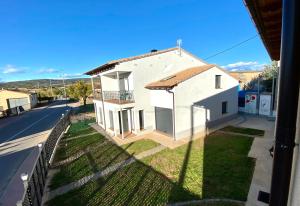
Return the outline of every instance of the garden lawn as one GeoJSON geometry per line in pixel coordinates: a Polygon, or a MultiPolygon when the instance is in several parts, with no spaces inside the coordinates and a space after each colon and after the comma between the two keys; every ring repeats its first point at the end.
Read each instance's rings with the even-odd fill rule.
{"type": "Polygon", "coordinates": [[[129,154],[134,155],[138,154],[142,152],[156,147],[160,145],[160,144],[148,139],[144,139],[131,143],[123,145],[121,147],[126,150],[129,154]]]}
{"type": "MultiPolygon", "coordinates": [[[[143,151],[153,148],[159,145],[151,140],[142,140],[132,143],[127,144],[120,147],[111,142],[104,137],[100,134],[90,134],[90,135],[71,140],[65,141],[61,141],[55,155],[54,159],[54,163],[66,159],[71,156],[75,154],[88,148],[92,151],[87,152],[83,155],[77,159],[67,164],[63,165],[59,167],[59,172],[56,173],[52,179],[50,185],[50,189],[54,189],[82,178],[105,169],[106,168],[115,164],[123,161],[132,157],[130,154],[138,154],[143,151]]],[[[88,135],[90,127],[87,123],[83,122],[78,122],[71,126],[70,130],[67,134],[68,138],[72,138],[74,134],[79,135],[88,135]]],[[[96,130],[91,130],[90,133],[94,132],[96,130]]]]}
{"type": "MultiPolygon", "coordinates": [[[[226,198],[238,200],[246,200],[250,185],[254,168],[254,160],[248,157],[247,156],[252,144],[253,138],[237,135],[230,135],[219,132],[215,132],[204,139],[200,139],[193,141],[188,144],[172,150],[168,149],[142,160],[145,164],[149,165],[166,176],[180,186],[194,194],[199,198],[226,198]]],[[[176,202],[185,199],[183,194],[178,194],[174,199],[176,202]]]]}
{"type": "Polygon", "coordinates": [[[89,124],[95,122],[94,118],[89,120],[79,121],[75,123],[72,123],[67,133],[67,134],[64,135],[63,139],[66,139],[70,137],[74,137],[76,136],[91,133],[96,131],[91,127],[90,128],[89,124]]]}
{"type": "Polygon", "coordinates": [[[225,131],[237,133],[250,135],[259,136],[264,136],[264,130],[255,129],[251,128],[237,127],[232,126],[228,126],[223,128],[220,130],[225,131]]]}
{"type": "Polygon", "coordinates": [[[76,112],[76,114],[81,113],[94,113],[94,104],[92,103],[88,104],[84,105],[86,106],[82,105],[81,104],[76,112]]]}
{"type": "MultiPolygon", "coordinates": [[[[164,205],[168,203],[207,198],[227,198],[245,201],[246,200],[252,177],[254,166],[254,160],[247,157],[253,138],[237,135],[230,135],[219,132],[215,132],[204,139],[199,139],[177,148],[173,150],[167,149],[151,156],[136,162],[95,181],[90,182],[79,188],[57,197],[47,203],[50,205],[164,205]]],[[[130,157],[126,150],[130,153],[143,151],[138,147],[142,142],[134,144],[130,144],[122,146],[123,148],[110,144],[99,149],[85,157],[83,157],[63,168],[59,174],[52,182],[53,184],[64,185],[73,179],[80,178],[83,174],[88,174],[102,169],[117,162],[130,157]],[[68,174],[67,178],[62,175],[68,174]]],[[[220,203],[219,206],[232,206],[236,204],[220,203]]],[[[213,204],[198,204],[208,206],[213,204]]],[[[153,143],[147,143],[146,145],[152,145],[153,143]]]]}

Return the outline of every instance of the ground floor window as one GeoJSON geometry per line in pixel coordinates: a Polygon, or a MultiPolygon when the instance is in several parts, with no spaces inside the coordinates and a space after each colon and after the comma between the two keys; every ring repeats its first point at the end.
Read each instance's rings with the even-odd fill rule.
{"type": "Polygon", "coordinates": [[[114,130],[114,122],[113,115],[113,111],[109,111],[109,115],[110,127],[111,130],[114,130]]]}
{"type": "Polygon", "coordinates": [[[226,114],[227,112],[227,101],[223,101],[222,104],[222,114],[226,114]]]}
{"type": "Polygon", "coordinates": [[[143,110],[139,110],[139,120],[140,130],[143,130],[144,128],[144,111],[143,110]]]}
{"type": "Polygon", "coordinates": [[[98,110],[99,112],[99,123],[102,124],[103,124],[103,114],[102,109],[100,106],[98,110]]]}

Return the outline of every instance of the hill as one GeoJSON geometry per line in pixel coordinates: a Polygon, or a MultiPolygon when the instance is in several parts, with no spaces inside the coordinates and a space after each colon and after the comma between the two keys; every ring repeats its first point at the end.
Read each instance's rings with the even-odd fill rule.
{"type": "MultiPolygon", "coordinates": [[[[25,88],[29,89],[46,88],[50,86],[50,79],[38,79],[34,80],[31,80],[17,81],[0,83],[0,90],[1,88],[8,89],[25,88]]],[[[67,85],[75,83],[77,81],[81,80],[87,83],[91,83],[90,78],[76,78],[72,79],[65,79],[65,84],[67,85]]],[[[51,79],[51,83],[53,87],[59,87],[63,86],[63,80],[61,79],[51,79]]]]}

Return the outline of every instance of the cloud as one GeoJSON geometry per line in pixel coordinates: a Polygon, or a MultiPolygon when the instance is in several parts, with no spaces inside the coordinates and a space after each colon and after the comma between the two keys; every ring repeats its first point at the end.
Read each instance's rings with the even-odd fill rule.
{"type": "Polygon", "coordinates": [[[84,74],[80,73],[76,73],[72,74],[64,74],[60,77],[67,78],[76,78],[84,76],[84,74]]]}
{"type": "Polygon", "coordinates": [[[16,67],[12,65],[8,64],[3,68],[2,69],[2,73],[5,74],[12,74],[25,73],[26,71],[27,70],[23,67],[16,67]]]}
{"type": "Polygon", "coordinates": [[[265,65],[266,64],[261,64],[255,61],[251,61],[247,62],[239,61],[241,62],[237,62],[226,65],[220,66],[228,70],[233,71],[250,70],[262,70],[265,65]]]}
{"type": "Polygon", "coordinates": [[[45,73],[49,73],[47,74],[52,73],[58,73],[59,71],[59,70],[52,68],[42,68],[40,69],[36,72],[40,74],[45,73]]]}

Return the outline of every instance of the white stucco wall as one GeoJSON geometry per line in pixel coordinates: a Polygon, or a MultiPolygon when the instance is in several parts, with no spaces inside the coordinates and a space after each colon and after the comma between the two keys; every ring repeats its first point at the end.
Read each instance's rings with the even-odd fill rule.
{"type": "MultiPolygon", "coordinates": [[[[133,78],[134,91],[135,103],[135,111],[144,110],[144,123],[145,129],[151,130],[155,129],[155,121],[154,106],[151,102],[151,91],[145,88],[148,83],[152,82],[173,74],[181,70],[187,69],[187,68],[199,65],[204,65],[204,63],[198,59],[188,54],[183,51],[180,56],[177,51],[171,51],[166,53],[165,53],[148,57],[128,62],[126,62],[116,66],[116,70],[125,71],[132,70],[133,78]]],[[[135,112],[135,118],[138,119],[138,112],[135,112]]],[[[138,124],[138,120],[136,123],[138,124]]]]}
{"type": "MultiPolygon", "coordinates": [[[[155,91],[146,89],[145,85],[191,67],[204,65],[204,62],[184,51],[179,55],[177,50],[161,54],[126,62],[116,65],[114,69],[105,72],[101,74],[102,78],[103,91],[118,91],[118,82],[112,78],[106,76],[118,71],[121,73],[127,72],[129,84],[129,90],[133,90],[135,103],[126,107],[132,109],[134,115],[133,119],[135,128],[133,132],[139,133],[139,110],[144,110],[144,128],[148,130],[155,130],[155,116],[154,107],[173,108],[172,94],[162,91],[155,91]]],[[[237,113],[237,89],[238,81],[223,71],[217,68],[213,68],[186,81],[173,89],[175,92],[175,120],[176,136],[181,137],[188,136],[191,132],[191,121],[192,121],[197,131],[203,129],[206,121],[204,116],[207,115],[209,121],[213,121],[237,113]],[[215,75],[222,75],[222,89],[215,89],[215,75]],[[228,101],[228,113],[224,115],[221,114],[222,105],[222,101],[228,101]],[[193,120],[191,118],[191,107],[194,103],[198,105],[196,108],[193,108],[194,113],[193,120]]],[[[120,105],[105,103],[106,117],[106,123],[109,124],[109,115],[108,110],[112,110],[116,112],[120,109],[120,105]]],[[[119,124],[117,119],[115,129],[119,124]]]]}
{"type": "Polygon", "coordinates": [[[176,138],[185,137],[191,135],[191,132],[197,133],[198,132],[205,127],[207,118],[208,123],[224,118],[237,113],[238,111],[238,81],[223,71],[215,67],[213,68],[193,77],[178,85],[175,89],[175,122],[176,138]],[[215,75],[221,75],[221,89],[215,89],[215,75]],[[227,114],[222,114],[222,101],[227,101],[227,114]],[[191,129],[194,124],[194,131],[191,129]]]}
{"type": "Polygon", "coordinates": [[[159,107],[173,109],[173,95],[165,90],[150,90],[150,92],[151,106],[155,107],[159,107]]]}

